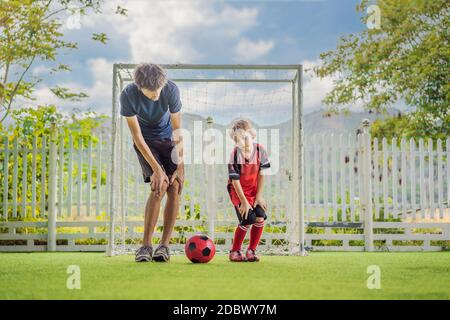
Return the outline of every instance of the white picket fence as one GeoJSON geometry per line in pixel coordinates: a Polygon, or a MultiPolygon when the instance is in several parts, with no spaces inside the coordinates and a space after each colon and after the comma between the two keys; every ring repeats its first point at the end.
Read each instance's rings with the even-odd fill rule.
{"type": "Polygon", "coordinates": [[[305,138],[305,219],[312,226],[322,227],[320,233],[306,233],[306,245],[317,250],[348,250],[352,251],[373,250],[418,251],[425,250],[441,250],[443,246],[448,247],[450,238],[450,140],[433,140],[394,138],[389,142],[385,137],[380,142],[377,138],[371,139],[367,132],[359,135],[316,135],[305,138]]]}
{"type": "Polygon", "coordinates": [[[404,139],[393,138],[390,142],[384,137],[380,142],[376,137],[372,141],[369,170],[363,167],[361,152],[363,135],[325,135],[306,136],[305,147],[305,209],[307,221],[337,221],[362,222],[361,207],[364,190],[363,182],[365,178],[370,179],[371,190],[370,191],[373,202],[374,219],[386,220],[390,218],[399,219],[444,221],[449,218],[450,182],[450,139],[443,141],[404,139]],[[337,200],[348,197],[348,201],[337,200]],[[396,145],[400,141],[400,148],[396,145]]]}
{"type": "MultiPolygon", "coordinates": [[[[319,250],[342,250],[361,251],[367,249],[369,243],[377,250],[439,250],[450,242],[450,214],[449,210],[450,190],[450,138],[445,141],[401,139],[399,148],[396,139],[379,141],[364,135],[323,135],[305,136],[305,166],[304,170],[305,196],[306,246],[319,250]]],[[[109,201],[109,137],[102,137],[96,145],[90,138],[86,147],[75,147],[71,137],[54,142],[46,138],[38,145],[38,138],[34,136],[31,148],[24,148],[18,140],[10,141],[2,137],[0,148],[0,211],[0,251],[104,251],[106,243],[109,201]]],[[[221,240],[217,247],[225,249],[230,246],[236,219],[225,188],[227,174],[225,166],[214,166],[214,189],[204,182],[208,174],[202,165],[186,165],[186,185],[183,195],[178,226],[186,229],[174,231],[174,237],[182,239],[208,226],[208,211],[213,204],[216,213],[214,226],[215,238],[221,240]],[[208,194],[215,189],[212,205],[208,194]]],[[[265,191],[269,206],[269,218],[261,249],[271,251],[290,239],[284,228],[288,221],[291,184],[289,177],[290,163],[281,166],[279,174],[270,178],[265,191]]],[[[141,238],[143,209],[149,192],[149,186],[142,181],[142,174],[131,143],[124,151],[127,155],[124,164],[124,193],[127,221],[127,237],[135,240],[141,238]]],[[[184,245],[180,241],[175,247],[180,248],[184,245]]]]}

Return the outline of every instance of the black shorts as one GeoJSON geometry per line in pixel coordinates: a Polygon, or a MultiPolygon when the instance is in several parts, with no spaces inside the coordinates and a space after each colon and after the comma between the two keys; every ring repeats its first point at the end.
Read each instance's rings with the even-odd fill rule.
{"type": "MultiPolygon", "coordinates": [[[[144,139],[156,160],[164,170],[167,176],[171,176],[177,168],[177,164],[172,160],[172,151],[175,147],[175,143],[170,139],[156,140],[150,140],[144,139]]],[[[142,169],[143,177],[145,183],[150,183],[150,178],[153,173],[153,171],[150,165],[147,161],[134,143],[133,142],[133,146],[137,154],[138,159],[142,169]]]]}
{"type": "Polygon", "coordinates": [[[243,219],[239,211],[239,207],[235,205],[235,209],[239,222],[240,225],[250,225],[255,223],[257,217],[262,218],[267,219],[267,216],[264,210],[261,206],[258,205],[252,209],[249,210],[247,217],[247,219],[243,219]]]}

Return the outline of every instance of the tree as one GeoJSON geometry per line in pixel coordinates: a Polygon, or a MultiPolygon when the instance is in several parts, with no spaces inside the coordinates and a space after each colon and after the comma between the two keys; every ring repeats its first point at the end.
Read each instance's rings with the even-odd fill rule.
{"type": "MultiPolygon", "coordinates": [[[[100,13],[100,7],[103,1],[98,0],[0,0],[0,123],[9,115],[14,98],[21,97],[31,100],[34,87],[43,80],[38,77],[26,77],[32,65],[38,61],[54,61],[57,65],[51,69],[52,73],[63,71],[70,71],[70,66],[56,63],[58,55],[61,51],[77,49],[77,43],[65,41],[63,37],[61,17],[66,13],[82,16],[91,12],[100,13]]],[[[77,100],[88,97],[83,93],[72,93],[66,88],[57,87],[51,89],[54,94],[61,99],[77,100]]],[[[94,33],[91,38],[104,44],[108,39],[104,33],[94,33]]],[[[126,9],[117,6],[116,14],[126,15],[126,9]]]]}
{"type": "MultiPolygon", "coordinates": [[[[387,107],[402,101],[408,106],[408,113],[402,117],[402,132],[409,136],[442,138],[450,135],[450,78],[449,74],[450,62],[449,32],[450,28],[450,3],[446,0],[378,0],[376,4],[381,14],[381,23],[379,28],[369,28],[357,34],[351,34],[340,39],[336,49],[321,54],[321,65],[313,69],[319,78],[330,77],[335,78],[333,88],[325,97],[324,102],[332,112],[338,112],[342,109],[348,109],[346,105],[357,102],[362,102],[366,110],[385,111],[387,107]]],[[[356,9],[363,14],[362,19],[364,23],[372,16],[369,7],[374,3],[368,0],[362,0],[356,9]]],[[[387,120],[386,126],[392,128],[394,119],[387,120]]]]}

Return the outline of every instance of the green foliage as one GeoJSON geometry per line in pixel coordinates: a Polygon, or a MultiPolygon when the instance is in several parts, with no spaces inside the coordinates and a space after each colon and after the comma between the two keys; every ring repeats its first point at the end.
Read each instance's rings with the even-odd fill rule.
{"type": "MultiPolygon", "coordinates": [[[[7,131],[0,131],[2,135],[8,135],[11,141],[15,138],[19,138],[22,144],[25,141],[31,143],[34,136],[38,137],[49,136],[57,131],[56,139],[59,133],[65,137],[65,143],[67,143],[70,134],[74,142],[74,146],[78,148],[78,142],[81,137],[85,146],[87,146],[87,139],[92,136],[92,131],[102,123],[108,117],[103,115],[98,115],[94,112],[85,112],[81,113],[73,111],[69,114],[65,114],[57,110],[56,106],[50,105],[48,106],[39,106],[36,108],[24,108],[12,111],[11,116],[15,123],[10,125],[7,131]]],[[[93,140],[97,143],[97,138],[93,140]]]]}
{"type": "Polygon", "coordinates": [[[109,39],[105,33],[98,33],[100,34],[94,33],[92,36],[92,38],[93,40],[101,42],[102,44],[106,44],[106,43],[109,39]]]}
{"type": "Polygon", "coordinates": [[[416,132],[411,132],[408,127],[408,121],[407,117],[401,114],[396,115],[398,116],[388,118],[383,120],[377,120],[373,122],[370,128],[370,132],[372,137],[380,140],[385,137],[389,143],[392,138],[402,136],[411,137],[411,133],[414,137],[416,132]]]}
{"type": "Polygon", "coordinates": [[[127,16],[127,11],[128,11],[127,9],[120,6],[117,6],[116,9],[115,13],[120,15],[127,16]]]}
{"type": "MultiPolygon", "coordinates": [[[[45,1],[29,0],[1,0],[0,5],[0,61],[0,123],[9,115],[14,99],[19,96],[31,100],[35,86],[43,80],[36,76],[27,76],[32,65],[39,61],[48,63],[57,62],[58,56],[61,52],[73,50],[78,48],[77,42],[64,41],[63,27],[68,18],[63,14],[74,14],[80,16],[86,15],[92,12],[99,14],[103,0],[49,0],[45,1]],[[13,74],[18,76],[12,78],[13,74]]],[[[83,93],[70,93],[68,89],[57,86],[50,90],[61,99],[78,100],[88,96],[83,93]]],[[[92,39],[104,44],[108,39],[105,33],[93,33],[92,39]]],[[[70,67],[63,64],[57,64],[57,66],[50,69],[50,74],[62,71],[70,71],[70,67]]],[[[126,15],[126,9],[117,6],[116,14],[126,15]]]]}
{"type": "Polygon", "coordinates": [[[57,86],[54,88],[49,89],[58,97],[58,98],[71,101],[81,101],[81,99],[89,97],[88,96],[88,95],[84,93],[71,93],[68,88],[65,88],[57,86]]]}
{"type": "MultiPolygon", "coordinates": [[[[334,77],[334,87],[327,95],[324,101],[332,111],[346,109],[349,104],[361,101],[367,110],[383,111],[387,107],[399,101],[404,101],[411,109],[406,119],[401,121],[397,118],[377,123],[377,129],[388,130],[398,133],[404,131],[410,136],[433,137],[450,136],[450,75],[450,53],[449,38],[450,22],[448,18],[450,13],[450,3],[446,0],[379,0],[375,3],[381,10],[381,28],[366,29],[359,33],[342,37],[336,49],[321,54],[322,65],[313,70],[319,78],[334,77]],[[398,120],[400,124],[393,124],[398,120]]],[[[362,22],[366,23],[369,16],[366,12],[372,1],[362,0],[357,9],[362,15],[362,22]]]]}
{"type": "MultiPolygon", "coordinates": [[[[45,152],[41,152],[43,143],[49,144],[49,139],[54,139],[58,149],[63,144],[64,149],[69,147],[70,138],[72,138],[74,151],[80,148],[86,148],[90,140],[94,148],[99,140],[93,133],[93,129],[99,126],[106,116],[98,116],[93,112],[80,113],[74,113],[67,115],[58,112],[55,106],[40,106],[36,108],[26,108],[14,111],[10,114],[15,123],[7,128],[0,126],[0,149],[4,149],[7,142],[9,144],[8,149],[12,149],[16,142],[19,150],[25,149],[33,150],[33,143],[36,143],[36,147],[39,151],[36,155],[36,176],[34,182],[36,186],[36,215],[45,219],[46,206],[42,209],[39,203],[43,198],[46,204],[48,197],[48,191],[45,184],[48,179],[48,170],[42,171],[43,165],[48,169],[49,161],[49,147],[44,148],[45,152]]],[[[17,162],[17,177],[22,181],[24,169],[24,151],[18,151],[17,159],[13,159],[13,154],[9,153],[9,160],[6,164],[8,168],[8,189],[4,190],[5,169],[5,153],[0,153],[0,188],[3,202],[3,195],[7,194],[9,201],[13,199],[13,177],[14,163],[17,162]]],[[[32,184],[33,180],[31,169],[34,155],[29,151],[26,155],[27,174],[26,178],[28,187],[32,184]]],[[[23,197],[29,202],[32,196],[32,191],[29,187],[24,195],[23,190],[20,186],[17,191],[18,211],[23,197]]],[[[25,212],[20,212],[20,220],[33,221],[31,208],[28,204],[25,212]]],[[[87,168],[83,167],[82,180],[87,181],[87,168]]],[[[101,175],[101,185],[106,184],[106,173],[101,175]]],[[[92,170],[93,185],[96,186],[96,171],[92,170]]],[[[9,220],[13,219],[12,207],[7,214],[9,220]]],[[[76,174],[78,167],[75,162],[72,175],[76,174]]],[[[4,218],[3,205],[0,209],[0,217],[4,218]]],[[[67,173],[68,168],[66,163],[63,169],[67,173]]]]}
{"type": "Polygon", "coordinates": [[[419,138],[428,139],[426,138],[440,139],[444,141],[448,138],[450,131],[450,119],[441,126],[436,126],[431,118],[427,117],[423,112],[421,117],[419,113],[408,113],[404,114],[400,113],[397,116],[384,119],[385,120],[377,120],[372,123],[370,130],[372,137],[377,137],[380,141],[385,136],[390,144],[392,138],[396,137],[415,138],[419,138]]]}

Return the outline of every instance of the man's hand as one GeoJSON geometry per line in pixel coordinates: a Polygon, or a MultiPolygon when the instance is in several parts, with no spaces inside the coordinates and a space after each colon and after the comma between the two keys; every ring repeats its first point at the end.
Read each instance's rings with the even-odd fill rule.
{"type": "Polygon", "coordinates": [[[184,170],[184,164],[182,163],[178,165],[176,170],[172,175],[170,180],[170,184],[171,184],[176,180],[178,181],[179,185],[179,189],[178,194],[180,195],[182,192],[183,187],[184,183],[184,179],[185,175],[184,170]]]}
{"type": "Polygon", "coordinates": [[[166,174],[162,168],[158,168],[160,169],[155,170],[152,175],[151,178],[151,190],[156,192],[158,196],[161,195],[164,185],[164,183],[168,183],[166,184],[169,185],[169,180],[166,174]]]}
{"type": "Polygon", "coordinates": [[[241,203],[239,207],[239,211],[241,215],[244,220],[247,219],[249,210],[253,209],[247,200],[245,202],[241,203]]]}
{"type": "Polygon", "coordinates": [[[267,206],[266,201],[263,197],[258,197],[255,199],[254,206],[255,208],[257,205],[261,206],[261,208],[265,211],[267,210],[267,206]]]}

